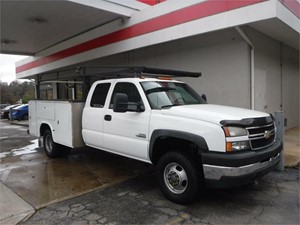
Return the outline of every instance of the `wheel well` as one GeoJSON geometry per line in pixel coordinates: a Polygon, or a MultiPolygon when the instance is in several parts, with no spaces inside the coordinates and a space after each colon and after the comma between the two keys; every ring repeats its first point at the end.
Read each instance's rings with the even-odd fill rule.
{"type": "Polygon", "coordinates": [[[159,137],[155,142],[153,146],[153,148],[151,160],[153,164],[157,163],[161,156],[168,152],[173,151],[177,151],[187,153],[193,156],[196,160],[200,160],[201,158],[199,154],[198,153],[199,149],[197,145],[191,141],[186,140],[178,138],[170,137],[159,137]]]}
{"type": "Polygon", "coordinates": [[[42,124],[40,128],[40,136],[43,136],[45,131],[48,129],[51,130],[49,126],[50,125],[44,124],[42,124]]]}

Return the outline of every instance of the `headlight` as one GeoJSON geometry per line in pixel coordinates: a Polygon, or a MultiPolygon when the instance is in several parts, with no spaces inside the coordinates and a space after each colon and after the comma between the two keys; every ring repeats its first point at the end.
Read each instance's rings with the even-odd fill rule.
{"type": "Polygon", "coordinates": [[[238,151],[250,149],[250,145],[248,135],[248,133],[246,129],[238,127],[223,127],[224,132],[226,137],[226,152],[229,152],[238,151]]]}
{"type": "Polygon", "coordinates": [[[247,130],[243,128],[237,127],[223,127],[225,134],[226,137],[230,137],[243,136],[248,135],[247,130]]]}

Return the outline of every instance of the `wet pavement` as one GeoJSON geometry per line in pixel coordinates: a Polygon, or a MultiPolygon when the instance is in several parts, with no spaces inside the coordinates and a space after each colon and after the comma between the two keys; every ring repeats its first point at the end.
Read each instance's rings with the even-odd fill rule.
{"type": "Polygon", "coordinates": [[[1,121],[0,124],[1,140],[0,163],[0,178],[1,182],[28,203],[36,209],[47,206],[47,205],[67,199],[110,185],[126,180],[131,177],[133,177],[152,169],[147,164],[133,160],[88,148],[73,150],[67,158],[53,159],[48,159],[42,148],[38,148],[38,139],[27,134],[27,127],[22,126],[12,125],[10,123],[1,121]]]}
{"type": "Polygon", "coordinates": [[[145,165],[127,160],[107,154],[103,154],[92,150],[88,150],[84,154],[80,153],[73,153],[67,158],[51,160],[47,159],[42,149],[38,149],[38,153],[24,155],[10,159],[3,159],[0,169],[0,173],[1,181],[28,202],[36,208],[40,208],[54,202],[60,201],[72,197],[97,189],[101,187],[125,180],[138,174],[140,170],[146,169],[145,165]]]}
{"type": "MultiPolygon", "coordinates": [[[[272,172],[256,182],[256,184],[234,189],[220,190],[205,190],[196,203],[188,206],[180,206],[167,201],[161,194],[155,181],[154,169],[149,165],[133,160],[88,148],[73,150],[67,158],[55,159],[48,159],[41,148],[37,144],[37,139],[27,134],[27,127],[15,125],[0,121],[0,181],[1,186],[0,205],[0,224],[15,224],[30,215],[37,209],[36,213],[24,224],[169,224],[244,224],[248,223],[273,224],[299,224],[299,170],[290,168],[282,172],[272,172]],[[5,198],[5,192],[9,198],[5,198]]],[[[299,128],[291,135],[294,150],[293,154],[299,157],[297,144],[299,139],[299,128]]]]}
{"type": "Polygon", "coordinates": [[[263,178],[258,180],[255,184],[233,189],[219,190],[204,190],[195,203],[185,206],[172,203],[164,198],[157,187],[154,174],[147,174],[116,185],[49,206],[38,211],[27,221],[21,224],[28,225],[37,224],[35,225],[45,224],[49,225],[64,224],[78,225],[107,224],[163,224],[168,225],[183,224],[285,224],[299,224],[299,170],[295,169],[289,169],[282,172],[272,172],[263,178]]]}

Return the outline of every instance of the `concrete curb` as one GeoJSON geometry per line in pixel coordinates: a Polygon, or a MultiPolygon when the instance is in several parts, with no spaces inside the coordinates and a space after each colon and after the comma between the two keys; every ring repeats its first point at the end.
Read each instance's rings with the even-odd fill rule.
{"type": "Polygon", "coordinates": [[[29,218],[35,211],[35,209],[29,204],[20,197],[9,188],[1,182],[0,183],[0,188],[1,192],[0,199],[1,210],[0,215],[0,224],[14,225],[29,218]]]}

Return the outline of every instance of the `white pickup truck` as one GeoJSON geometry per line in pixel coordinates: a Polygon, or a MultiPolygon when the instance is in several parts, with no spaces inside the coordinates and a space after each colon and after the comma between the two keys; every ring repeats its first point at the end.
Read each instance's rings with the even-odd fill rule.
{"type": "Polygon", "coordinates": [[[269,172],[279,161],[282,148],[282,143],[276,139],[276,127],[271,115],[261,112],[239,108],[209,104],[189,86],[183,82],[164,77],[158,78],[147,78],[141,75],[133,78],[120,78],[103,80],[94,82],[90,89],[85,102],[34,100],[29,102],[29,133],[42,138],[45,151],[48,156],[52,158],[68,154],[71,148],[81,147],[85,145],[156,165],[158,182],[163,193],[170,200],[179,203],[188,203],[194,200],[202,186],[223,188],[249,183],[269,172]]]}

